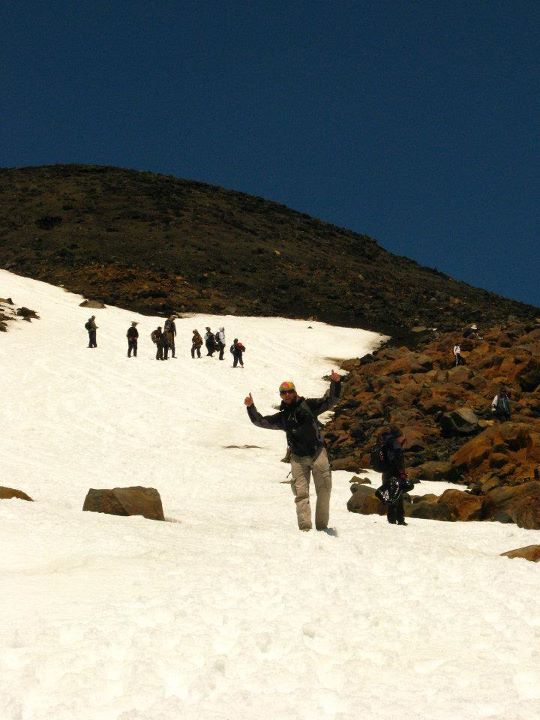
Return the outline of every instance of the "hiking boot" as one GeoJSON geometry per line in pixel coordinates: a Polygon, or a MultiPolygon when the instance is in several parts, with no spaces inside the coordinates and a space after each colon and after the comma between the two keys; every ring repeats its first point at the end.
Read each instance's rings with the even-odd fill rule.
{"type": "Polygon", "coordinates": [[[406,526],[409,524],[403,520],[401,521],[399,521],[396,523],[397,525],[406,526]]]}

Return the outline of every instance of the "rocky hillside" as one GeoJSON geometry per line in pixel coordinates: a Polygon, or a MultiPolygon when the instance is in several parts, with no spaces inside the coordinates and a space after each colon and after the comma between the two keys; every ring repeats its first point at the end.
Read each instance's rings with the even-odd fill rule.
{"type": "Polygon", "coordinates": [[[474,288],[384,250],[375,240],[309,217],[267,200],[173,177],[107,167],[62,165],[0,170],[0,267],[40,279],[104,302],[151,314],[192,311],[313,318],[329,322],[371,329],[411,341],[410,330],[420,327],[461,328],[476,320],[488,325],[514,318],[531,319],[539,310],[474,288]]]}
{"type": "MultiPolygon", "coordinates": [[[[467,364],[454,367],[452,351],[454,343],[460,340],[455,333],[440,334],[418,352],[402,347],[386,347],[371,355],[346,363],[349,373],[342,402],[326,432],[332,451],[334,468],[356,471],[369,465],[369,452],[383,426],[390,423],[398,425],[406,438],[408,475],[416,480],[446,480],[467,486],[470,495],[450,490],[441,497],[417,498],[419,502],[408,505],[408,515],[441,519],[496,519],[506,522],[514,521],[526,527],[540,527],[540,321],[540,317],[534,323],[514,322],[485,331],[481,337],[461,338],[462,354],[467,364]],[[503,383],[507,388],[512,412],[510,421],[498,423],[491,412],[491,402],[503,383]]],[[[361,512],[384,512],[369,488],[356,488],[349,508],[361,512]]]]}

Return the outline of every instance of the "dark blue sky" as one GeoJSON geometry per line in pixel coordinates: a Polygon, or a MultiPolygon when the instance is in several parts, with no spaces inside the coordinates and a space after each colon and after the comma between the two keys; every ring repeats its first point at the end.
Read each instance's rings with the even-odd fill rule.
{"type": "Polygon", "coordinates": [[[9,167],[58,163],[96,163],[156,171],[215,184],[272,199],[325,220],[372,235],[386,248],[473,284],[540,306],[539,257],[540,2],[519,0],[429,0],[327,1],[130,0],[54,1],[5,0],[0,4],[2,115],[0,165],[9,167]]]}

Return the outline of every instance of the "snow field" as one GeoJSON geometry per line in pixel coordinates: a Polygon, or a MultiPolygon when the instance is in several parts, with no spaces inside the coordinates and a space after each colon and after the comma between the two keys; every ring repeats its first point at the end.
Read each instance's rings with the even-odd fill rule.
{"type": "MultiPolygon", "coordinates": [[[[281,719],[476,719],[533,720],[540,710],[540,606],[538,600],[538,566],[497,556],[504,550],[538,542],[537,534],[510,525],[410,520],[407,529],[387,525],[385,518],[347,513],[350,473],[335,472],[330,519],[339,536],[298,532],[286,465],[279,462],[285,450],[284,434],[256,429],[248,420],[242,400],[250,390],[260,411],[268,414],[279,401],[277,387],[283,379],[294,379],[301,394],[317,396],[328,387],[321,377],[333,367],[325,358],[354,357],[369,351],[379,340],[373,333],[285,319],[195,316],[177,321],[177,360],[156,363],[149,334],[161,321],[114,308],[92,311],[77,306],[81,299],[54,287],[0,271],[0,295],[39,311],[41,320],[13,325],[0,338],[3,422],[0,436],[1,484],[26,490],[36,502],[0,501],[1,565],[0,718],[7,720],[206,720],[281,719]],[[80,512],[88,488],[139,484],[158,488],[169,523],[80,512]],[[227,337],[225,360],[189,357],[191,329],[224,325],[227,337]],[[127,359],[125,333],[132,319],[139,321],[139,358],[127,359]],[[232,369],[228,345],[238,336],[246,346],[245,369],[232,369]],[[98,326],[98,349],[88,350],[84,321],[95,313],[98,326]]],[[[447,485],[423,483],[417,490],[425,493],[447,485]]]]}

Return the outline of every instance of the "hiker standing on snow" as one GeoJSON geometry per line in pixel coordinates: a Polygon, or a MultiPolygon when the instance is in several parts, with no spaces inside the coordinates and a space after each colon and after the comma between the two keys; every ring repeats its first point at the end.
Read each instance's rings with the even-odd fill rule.
{"type": "Polygon", "coordinates": [[[215,336],[216,347],[219,352],[219,360],[224,360],[225,338],[225,334],[224,327],[220,327],[218,332],[215,336]]]}
{"type": "Polygon", "coordinates": [[[460,365],[464,365],[465,363],[461,355],[461,349],[459,344],[455,344],[453,351],[455,358],[455,364],[456,366],[460,365]]]}
{"type": "MultiPolygon", "coordinates": [[[[171,349],[172,357],[176,359],[175,350],[175,344],[176,328],[174,320],[175,316],[170,316],[164,323],[163,333],[166,341],[167,349],[170,348],[171,349]]],[[[165,354],[165,359],[167,359],[167,351],[165,354]]]]}
{"type": "Polygon", "coordinates": [[[88,330],[89,340],[88,348],[97,348],[97,343],[96,336],[97,326],[95,322],[95,315],[92,315],[86,323],[84,327],[88,330]]]}
{"type": "Polygon", "coordinates": [[[236,338],[235,338],[231,346],[230,351],[233,356],[233,368],[237,368],[238,364],[243,368],[244,367],[243,360],[243,353],[245,349],[244,345],[236,338]]]}
{"type": "Polygon", "coordinates": [[[215,337],[213,333],[210,328],[211,327],[206,327],[205,340],[205,345],[207,349],[207,356],[213,357],[213,353],[214,353],[216,349],[215,344],[215,337]]]}
{"type": "Polygon", "coordinates": [[[251,393],[244,400],[250,421],[258,427],[285,431],[289,448],[291,452],[292,489],[295,497],[298,525],[300,530],[309,531],[312,527],[311,510],[309,497],[310,477],[313,476],[317,498],[316,502],[315,523],[317,530],[327,530],[329,518],[329,507],[332,483],[330,465],[317,418],[322,413],[332,408],[340,397],[341,389],[341,376],[332,370],[330,387],[321,399],[298,397],[294,383],[289,381],[281,383],[279,390],[282,401],[279,412],[273,415],[263,416],[256,409],[251,393]]]}
{"type": "Polygon", "coordinates": [[[403,495],[404,489],[408,488],[408,482],[405,470],[403,446],[405,441],[399,428],[392,426],[381,434],[380,439],[385,468],[382,474],[382,485],[376,492],[377,497],[387,504],[387,519],[389,523],[406,526],[404,514],[403,495]]]}
{"type": "Polygon", "coordinates": [[[134,357],[138,356],[137,355],[137,351],[138,339],[139,334],[136,327],[138,323],[133,321],[130,328],[129,327],[127,331],[128,347],[128,351],[127,355],[130,359],[132,352],[134,357]]]}
{"type": "Polygon", "coordinates": [[[164,354],[165,339],[163,335],[161,326],[157,326],[159,327],[151,333],[151,337],[152,341],[156,346],[156,360],[165,360],[164,354]]]}
{"type": "Polygon", "coordinates": [[[491,406],[492,411],[497,419],[502,422],[511,420],[511,416],[509,400],[505,387],[503,385],[493,399],[491,406]]]}
{"type": "Polygon", "coordinates": [[[201,353],[200,349],[203,343],[203,339],[197,329],[193,330],[191,353],[191,357],[194,358],[196,354],[199,359],[201,357],[201,353]]]}

